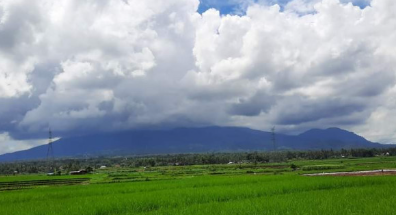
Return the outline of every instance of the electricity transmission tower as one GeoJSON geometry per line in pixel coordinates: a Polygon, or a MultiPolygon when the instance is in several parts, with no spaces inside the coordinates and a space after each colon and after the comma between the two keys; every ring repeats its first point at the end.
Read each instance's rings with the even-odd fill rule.
{"type": "Polygon", "coordinates": [[[53,154],[53,148],[52,144],[53,140],[52,139],[52,132],[50,127],[49,129],[48,145],[47,152],[47,161],[49,169],[49,172],[54,171],[53,166],[54,155],[53,154]]]}
{"type": "Polygon", "coordinates": [[[276,127],[272,127],[271,132],[271,140],[273,145],[273,149],[275,152],[277,148],[276,143],[275,128],[276,127]]]}

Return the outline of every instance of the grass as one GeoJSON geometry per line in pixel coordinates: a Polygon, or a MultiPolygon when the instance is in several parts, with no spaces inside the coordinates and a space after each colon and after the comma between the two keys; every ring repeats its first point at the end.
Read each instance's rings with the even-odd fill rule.
{"type": "MultiPolygon", "coordinates": [[[[20,215],[65,214],[70,215],[159,214],[307,214],[394,214],[396,186],[396,176],[348,177],[307,177],[300,174],[327,170],[314,170],[304,171],[302,167],[296,171],[292,171],[289,166],[293,163],[300,167],[309,166],[321,166],[338,165],[343,166],[342,171],[396,168],[396,157],[388,157],[384,158],[352,159],[313,161],[292,161],[287,163],[250,165],[220,165],[177,167],[158,167],[147,170],[122,168],[109,169],[87,176],[91,178],[91,185],[58,186],[42,187],[24,190],[0,192],[0,214],[11,215],[20,215]]],[[[12,176],[0,178],[0,180],[26,180],[26,177],[36,180],[38,178],[49,178],[45,176],[12,176]]],[[[67,178],[72,176],[61,176],[67,178]]]]}

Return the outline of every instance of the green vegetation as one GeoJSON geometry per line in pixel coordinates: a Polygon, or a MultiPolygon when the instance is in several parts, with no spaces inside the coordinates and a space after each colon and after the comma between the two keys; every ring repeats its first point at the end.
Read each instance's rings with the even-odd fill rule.
{"type": "Polygon", "coordinates": [[[396,169],[396,157],[388,156],[378,156],[369,158],[347,159],[301,160],[295,159],[274,163],[244,163],[177,166],[127,167],[116,165],[102,169],[96,169],[92,174],[73,176],[65,175],[61,176],[31,175],[0,176],[0,182],[30,181],[57,180],[67,181],[69,179],[75,182],[82,178],[82,182],[77,185],[50,183],[45,184],[33,183],[19,190],[5,191],[0,191],[0,214],[21,215],[63,214],[72,215],[155,214],[312,214],[393,214],[396,201],[393,196],[396,191],[396,176],[361,176],[357,177],[345,176],[336,177],[332,176],[309,177],[302,174],[318,172],[348,171],[384,169],[396,169]],[[84,178],[89,178],[88,182],[84,178]]]}
{"type": "MultiPolygon", "coordinates": [[[[375,148],[371,149],[344,149],[336,151],[331,150],[309,151],[288,151],[266,152],[250,152],[228,153],[181,154],[142,156],[127,156],[107,157],[101,156],[97,157],[77,158],[68,158],[56,159],[52,164],[52,168],[58,172],[63,174],[82,169],[91,170],[100,168],[102,166],[118,166],[124,168],[149,167],[177,166],[206,165],[228,164],[229,162],[246,165],[257,165],[275,163],[286,163],[295,160],[316,160],[320,163],[320,160],[337,159],[351,159],[373,157],[379,157],[396,156],[396,148],[375,148]]],[[[4,163],[0,163],[0,175],[12,175],[16,173],[22,174],[45,173],[50,169],[46,160],[35,160],[33,161],[24,161],[4,163]]],[[[316,162],[312,165],[318,165],[316,162]]],[[[339,163],[335,165],[343,165],[339,163]]]]}

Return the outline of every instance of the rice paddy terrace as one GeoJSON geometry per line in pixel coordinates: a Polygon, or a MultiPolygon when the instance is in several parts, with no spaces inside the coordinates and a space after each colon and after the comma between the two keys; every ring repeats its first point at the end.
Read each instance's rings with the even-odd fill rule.
{"type": "Polygon", "coordinates": [[[67,185],[71,185],[82,184],[89,181],[89,178],[66,178],[64,179],[55,179],[35,180],[14,181],[10,181],[0,182],[0,191],[14,190],[23,189],[33,188],[43,186],[54,186],[67,185]]]}
{"type": "Polygon", "coordinates": [[[372,176],[342,176],[310,177],[304,175],[319,173],[367,171],[372,170],[396,170],[396,157],[376,157],[363,159],[334,159],[315,161],[304,160],[279,163],[206,165],[153,167],[148,168],[109,168],[96,171],[92,174],[81,176],[56,176],[34,175],[0,176],[0,214],[14,215],[25,214],[40,215],[44,214],[91,215],[134,214],[317,214],[394,214],[396,186],[396,175],[376,174],[372,176]]]}

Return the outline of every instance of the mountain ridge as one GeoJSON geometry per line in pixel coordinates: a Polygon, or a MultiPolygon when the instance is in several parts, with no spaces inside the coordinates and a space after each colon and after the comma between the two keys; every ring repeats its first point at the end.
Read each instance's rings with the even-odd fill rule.
{"type": "MultiPolygon", "coordinates": [[[[273,145],[271,139],[273,133],[242,127],[229,127],[211,126],[207,127],[192,128],[184,127],[167,130],[139,130],[110,133],[63,138],[53,142],[54,153],[55,157],[72,157],[84,155],[88,156],[103,155],[128,155],[191,153],[220,152],[257,151],[268,151],[273,150],[273,145]]],[[[380,148],[385,146],[378,143],[371,142],[360,136],[352,132],[337,128],[330,128],[326,129],[311,129],[298,135],[289,135],[276,133],[277,150],[313,150],[328,149],[355,148],[380,148]]],[[[0,162],[5,162],[9,161],[42,159],[46,157],[47,145],[42,145],[29,149],[0,155],[0,162]]]]}

